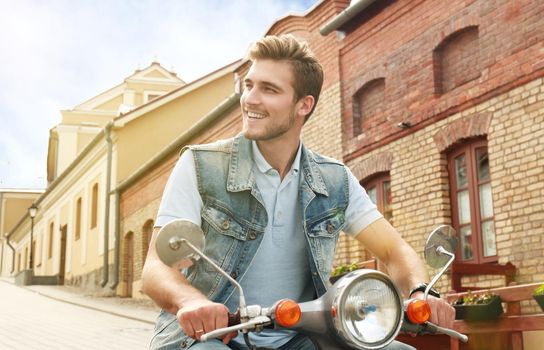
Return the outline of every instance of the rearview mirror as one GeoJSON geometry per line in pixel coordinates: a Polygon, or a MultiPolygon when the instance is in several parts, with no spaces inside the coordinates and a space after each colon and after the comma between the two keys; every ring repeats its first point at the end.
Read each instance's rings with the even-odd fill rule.
{"type": "Polygon", "coordinates": [[[446,265],[450,259],[451,255],[445,254],[442,249],[451,254],[454,254],[457,246],[457,239],[455,231],[451,226],[446,225],[442,225],[433,230],[426,241],[424,252],[425,259],[428,265],[434,268],[440,268],[446,265]]]}
{"type": "Polygon", "coordinates": [[[156,248],[158,256],[163,263],[169,266],[189,266],[194,261],[199,259],[199,255],[194,252],[188,245],[181,243],[185,240],[202,252],[205,247],[205,237],[200,227],[191,221],[182,219],[176,219],[163,226],[158,232],[156,242],[156,248]]]}

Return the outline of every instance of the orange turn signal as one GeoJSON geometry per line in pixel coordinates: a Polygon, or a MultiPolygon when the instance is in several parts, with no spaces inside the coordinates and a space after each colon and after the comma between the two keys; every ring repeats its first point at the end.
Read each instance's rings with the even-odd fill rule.
{"type": "Polygon", "coordinates": [[[297,324],[300,319],[301,315],[301,311],[299,305],[294,300],[284,299],[279,302],[276,307],[275,314],[275,318],[278,324],[283,327],[291,327],[297,324]]]}
{"type": "Polygon", "coordinates": [[[407,314],[408,318],[412,323],[417,324],[421,324],[428,321],[431,315],[431,310],[429,305],[427,301],[418,299],[413,299],[415,300],[410,301],[407,308],[407,314]]]}

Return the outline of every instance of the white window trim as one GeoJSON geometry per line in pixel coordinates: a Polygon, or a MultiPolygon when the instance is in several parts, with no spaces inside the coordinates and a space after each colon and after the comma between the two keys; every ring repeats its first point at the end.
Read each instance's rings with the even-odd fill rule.
{"type": "Polygon", "coordinates": [[[156,95],[161,96],[165,94],[167,92],[163,91],[144,91],[144,98],[143,103],[145,104],[149,102],[150,101],[149,96],[152,95],[156,95]]]}

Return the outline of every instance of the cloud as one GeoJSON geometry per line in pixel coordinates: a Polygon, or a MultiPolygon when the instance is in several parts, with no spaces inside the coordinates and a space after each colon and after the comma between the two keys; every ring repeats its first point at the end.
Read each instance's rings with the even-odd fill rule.
{"type": "Polygon", "coordinates": [[[168,69],[174,68],[180,78],[188,82],[208,73],[243,56],[250,42],[262,36],[274,21],[290,12],[302,12],[312,5],[314,1],[240,0],[225,1],[215,0],[201,0],[79,1],[67,0],[37,1],[24,0],[0,3],[0,109],[0,187],[45,187],[47,142],[49,129],[60,121],[60,110],[70,108],[118,84],[136,69],[146,67],[155,57],[168,69]]]}

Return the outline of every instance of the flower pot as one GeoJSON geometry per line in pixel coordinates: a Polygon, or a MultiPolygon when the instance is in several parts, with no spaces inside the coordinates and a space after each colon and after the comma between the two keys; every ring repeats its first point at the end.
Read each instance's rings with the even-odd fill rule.
{"type": "Polygon", "coordinates": [[[331,285],[335,283],[337,281],[346,274],[341,274],[343,275],[331,276],[329,279],[329,283],[330,281],[331,285]]]}
{"type": "Polygon", "coordinates": [[[544,295],[533,295],[533,298],[536,300],[540,307],[543,312],[544,310],[544,295]]]}
{"type": "Polygon", "coordinates": [[[498,296],[493,296],[488,303],[484,304],[467,304],[453,305],[456,310],[456,319],[460,319],[468,321],[482,321],[491,320],[496,318],[500,316],[503,312],[503,310],[501,302],[501,298],[498,296]]]}

